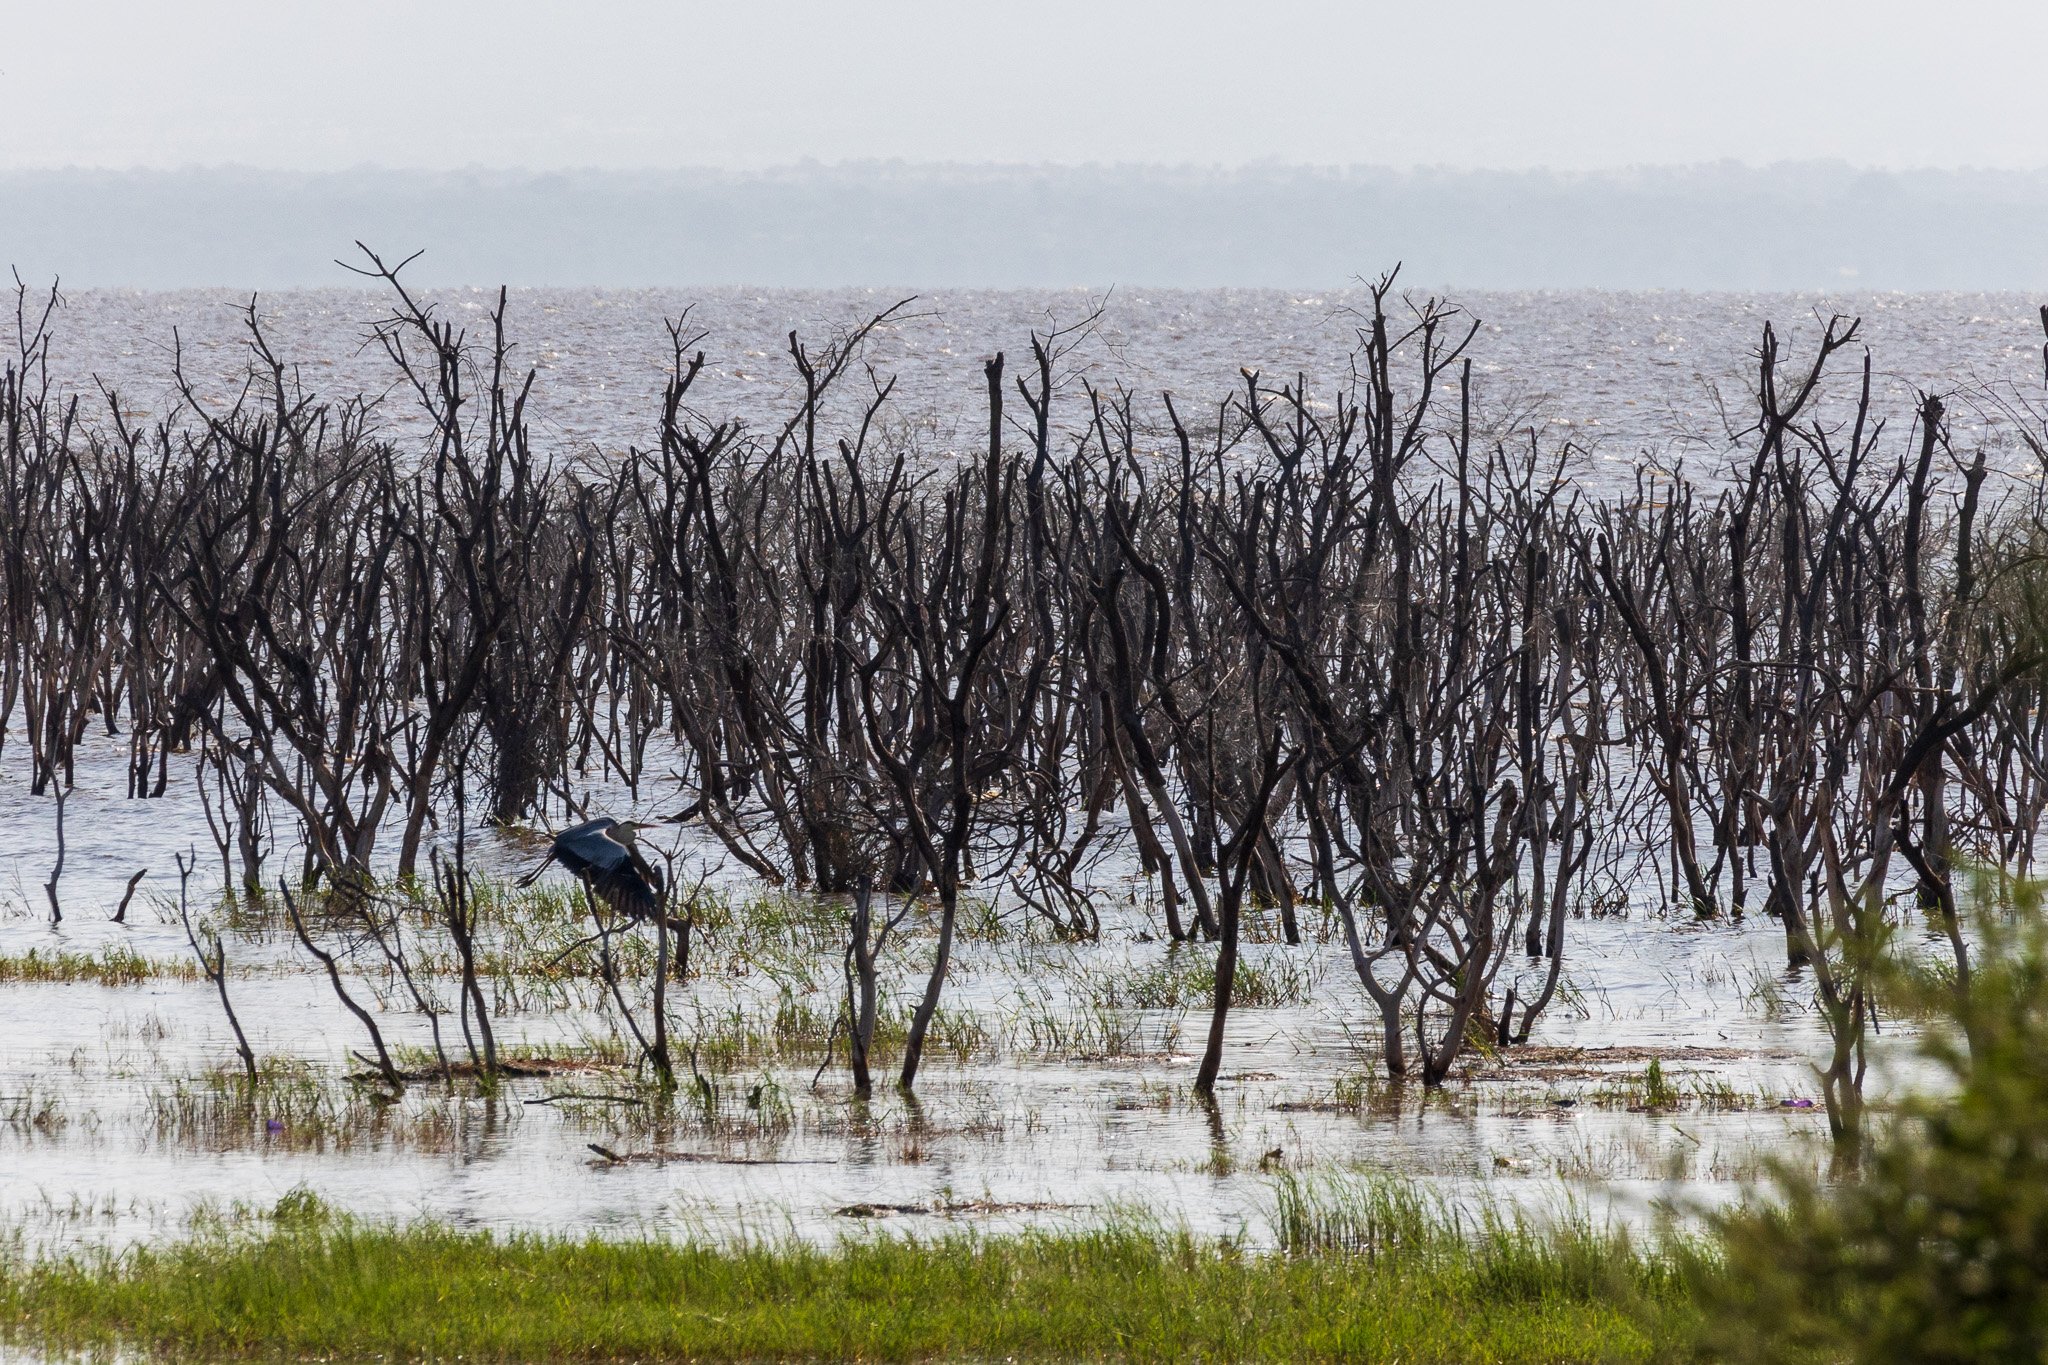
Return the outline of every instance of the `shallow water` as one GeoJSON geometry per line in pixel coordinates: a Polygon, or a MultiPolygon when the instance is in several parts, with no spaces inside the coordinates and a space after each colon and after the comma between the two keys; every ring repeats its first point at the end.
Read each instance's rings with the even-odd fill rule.
{"type": "MultiPolygon", "coordinates": [[[[298,1185],[357,1212],[506,1228],[838,1232],[875,1221],[842,1213],[856,1205],[937,1208],[878,1220],[903,1228],[1059,1221],[1135,1204],[1202,1230],[1265,1237],[1275,1171],[1384,1171],[1543,1206],[1570,1199],[1641,1218],[1657,1198],[1711,1202],[1740,1193],[1764,1156],[1804,1150],[1825,1120],[1780,1101],[1813,1097],[1821,1036],[1772,920],[1702,925],[1667,917],[1650,876],[1630,887],[1624,913],[1568,925],[1570,995],[1542,1018],[1536,1044],[1637,1051],[1486,1071],[1433,1096],[1376,1083],[1363,1103],[1332,1101],[1375,1070],[1368,1009],[1338,940],[1251,946],[1250,960],[1310,975],[1306,1002],[1235,1011],[1217,1114],[1190,1101],[1200,1010],[1119,1012],[1117,1056],[1033,1038],[1032,1018],[1085,1025],[1074,991],[1168,952],[1125,868],[1109,865],[1102,942],[1062,945],[1009,911],[1004,936],[966,941],[946,1001],[991,1039],[965,1059],[935,1058],[913,1105],[888,1090],[863,1109],[836,1068],[753,1066],[716,1078],[724,1121],[633,1122],[627,1106],[526,1103],[581,1084],[574,1075],[514,1080],[492,1101],[419,1084],[382,1120],[351,1122],[348,1140],[252,1127],[183,1132],[160,1122],[167,1090],[231,1061],[230,1040],[209,984],[158,979],[134,986],[0,983],[0,1128],[0,1215],[42,1243],[173,1235],[206,1210],[267,1206],[298,1185]],[[1631,1112],[1616,1081],[1640,1076],[1650,1051],[1690,1099],[1666,1113],[1631,1112]],[[766,1086],[772,1124],[744,1108],[752,1086],[766,1086]]],[[[1863,312],[1885,401],[1896,409],[1916,388],[2038,383],[2040,323],[2023,296],[1495,295],[1463,299],[1482,324],[1474,355],[1486,420],[1591,446],[1590,482],[1721,448],[1714,390],[1740,396],[1761,321],[1773,317],[1810,343],[1816,309],[1863,312]]],[[[535,291],[512,296],[518,355],[540,368],[536,427],[559,453],[649,442],[667,358],[662,320],[694,301],[712,356],[698,405],[767,416],[790,389],[784,333],[821,337],[894,300],[869,293],[535,291]]],[[[222,877],[189,771],[162,800],[126,800],[125,737],[93,735],[67,808],[62,925],[49,925],[42,886],[56,852],[54,802],[29,796],[25,745],[0,747],[0,954],[131,947],[152,960],[190,959],[173,910],[176,853],[197,851],[194,906],[211,908],[222,877]],[[126,927],[106,920],[136,870],[148,869],[126,927]]],[[[1328,386],[1345,373],[1360,294],[1118,293],[1067,368],[1148,391],[1220,396],[1246,364],[1328,386]]],[[[978,441],[982,357],[1000,345],[1017,361],[1032,327],[1084,317],[1098,301],[1076,293],[951,293],[922,300],[871,343],[868,360],[903,377],[899,437],[929,451],[978,441]]],[[[103,380],[132,412],[162,407],[174,327],[197,392],[219,402],[243,364],[232,295],[84,292],[67,298],[53,360],[64,381],[103,380]]],[[[360,1031],[290,945],[274,935],[231,939],[234,999],[258,1056],[306,1059],[336,1097],[360,1031]]],[[[307,290],[258,301],[277,344],[315,390],[336,396],[383,389],[392,371],[363,338],[382,301],[368,292],[307,290]]],[[[722,1006],[772,1011],[774,981],[735,973],[748,945],[733,941],[673,1000],[681,1042],[722,1006]]],[[[559,1049],[613,1032],[610,1017],[583,1000],[501,1016],[500,1041],[559,1049]]],[[[493,877],[525,870],[539,855],[532,835],[478,833],[472,864],[493,877]]],[[[792,989],[818,1010],[836,1007],[836,955],[823,955],[792,989]]],[[[894,949],[891,984],[901,993],[925,964],[929,938],[913,933],[894,949]]],[[[380,1011],[394,1039],[424,1043],[424,1022],[392,996],[380,1011]]],[[[632,797],[593,774],[590,808],[624,813],[632,797]]],[[[448,310],[481,320],[488,294],[437,293],[448,310]]],[[[672,792],[643,789],[641,812],[673,809],[672,792]]],[[[685,842],[686,859],[714,868],[711,851],[685,842]]]]}
{"type": "MultiPolygon", "coordinates": [[[[442,1099],[435,1084],[416,1084],[391,1123],[364,1126],[350,1144],[239,1125],[185,1134],[162,1132],[151,1095],[231,1060],[231,1043],[207,983],[6,985],[9,1031],[0,1053],[0,1095],[59,1097],[54,1127],[16,1120],[0,1133],[5,1213],[66,1240],[174,1232],[202,1205],[269,1204],[300,1183],[352,1211],[498,1227],[782,1229],[823,1236],[846,1225],[837,1212],[851,1205],[987,1203],[1060,1206],[957,1215],[981,1223],[1066,1216],[1135,1204],[1219,1233],[1263,1225],[1275,1169],[1394,1172],[1454,1188],[1512,1185],[1508,1198],[1619,1200],[1637,1215],[1675,1171],[1688,1198],[1726,1198],[1767,1154],[1817,1130],[1818,1111],[1777,1109],[1775,1100],[1814,1093],[1805,1062],[1819,1041],[1809,1019],[1761,1020],[1738,998],[1743,971],[1767,972],[1778,944],[1770,926],[1683,931],[1664,924],[1616,921],[1575,925],[1571,953],[1584,1011],[1554,1010],[1538,1033],[1538,1043],[1626,1044],[1679,1056],[1703,1041],[1718,1055],[1665,1068],[1681,1089],[1712,1079],[1744,1092],[1743,1110],[1683,1106],[1663,1117],[1599,1106],[1597,1072],[1640,1075],[1643,1054],[1456,1085],[1439,1097],[1386,1091],[1357,1109],[1332,1104],[1334,1088],[1361,1075],[1363,1004],[1336,945],[1253,948],[1251,958],[1306,955],[1326,973],[1315,1004],[1234,1013],[1217,1129],[1187,1093],[1199,1023],[1174,1011],[1145,1011],[1134,1021],[1147,1055],[1094,1060],[1038,1055],[1019,1042],[998,1042],[991,1056],[929,1066],[916,1110],[886,1089],[863,1114],[836,1070],[810,1091],[812,1067],[747,1067],[716,1081],[740,1131],[708,1133],[691,1121],[648,1132],[611,1107],[522,1104],[560,1089],[616,1090],[605,1078],[515,1079],[498,1099],[442,1099]],[[787,1130],[749,1133],[741,1095],[766,1078],[786,1092],[787,1130]],[[425,1113],[448,1117],[430,1132],[402,1120],[425,1113]],[[593,1141],[630,1160],[623,1164],[592,1156],[593,1141]]],[[[304,971],[233,979],[235,1003],[258,1056],[306,1056],[337,1070],[362,1037],[320,982],[304,971]]],[[[1043,953],[1101,959],[1163,948],[1131,945],[1124,925],[1101,946],[966,944],[948,1002],[1002,1033],[1043,953]]],[[[584,1008],[499,1019],[500,1043],[560,1044],[602,1024],[584,1008]]],[[[10,953],[108,939],[98,924],[55,931],[16,919],[0,939],[10,953]]],[[[692,1008],[728,995],[708,974],[677,1001],[679,1034],[688,1043],[692,1008]]],[[[421,1022],[391,1010],[384,1021],[394,1040],[426,1041],[421,1022]]],[[[143,924],[131,936],[168,955],[173,933],[143,924]]]]}
{"type": "MultiPolygon", "coordinates": [[[[1648,1049],[1486,1073],[1435,1096],[1362,1081],[1376,1066],[1369,1010],[1338,937],[1248,946],[1250,962],[1307,976],[1305,1001],[1234,1011],[1217,1120],[1187,1094],[1205,1015],[1193,1009],[1116,1012],[1126,1054],[1088,1059],[1089,1040],[1033,1044],[1033,1017],[1087,1028],[1086,988],[1156,962],[1169,950],[1140,896],[1108,894],[1100,943],[1059,943],[1011,911],[998,938],[970,937],[959,949],[946,1007],[978,1021],[992,1042],[963,1061],[939,1052],[922,1079],[916,1109],[884,1086],[866,1109],[852,1104],[843,1071],[753,1064],[715,1078],[725,1121],[710,1130],[682,1099],[674,1122],[649,1123],[631,1106],[526,1104],[561,1090],[625,1093],[610,1072],[512,1080],[494,1101],[418,1083],[385,1119],[274,1133],[248,1121],[167,1128],[161,1117],[169,1091],[233,1061],[231,1039],[207,982],[155,979],[136,985],[0,983],[0,1207],[42,1245],[168,1235],[189,1227],[196,1213],[268,1205],[300,1184],[355,1212],[504,1228],[839,1233],[871,1222],[841,1212],[857,1205],[953,1208],[944,1214],[890,1213],[887,1227],[1000,1226],[1093,1217],[1134,1205],[1202,1230],[1266,1238],[1276,1171],[1401,1173],[1463,1197],[1479,1193],[1549,1207],[1568,1200],[1642,1219],[1657,1199],[1714,1202],[1737,1195],[1763,1156],[1797,1150],[1825,1126],[1817,1109],[1781,1109],[1779,1101],[1817,1095],[1807,1058],[1819,1055],[1821,1032],[1783,968],[1782,934],[1771,920],[1704,925],[1668,917],[1649,891],[1620,915],[1570,923],[1566,961],[1574,997],[1554,1004],[1534,1036],[1538,1045],[1648,1049]],[[1667,1115],[1636,1112],[1605,1090],[1638,1077],[1653,1051],[1688,1099],[1667,1115]],[[764,1080],[782,1093],[776,1124],[754,1123],[743,1096],[764,1080]],[[1368,1098],[1332,1103],[1345,1086],[1370,1085],[1368,1098]],[[42,1099],[55,1099],[54,1118],[35,1122],[42,1099]]],[[[209,846],[204,817],[189,794],[141,803],[121,798],[121,741],[96,736],[69,807],[62,925],[47,923],[41,888],[53,835],[49,802],[27,800],[22,745],[0,752],[0,791],[15,835],[0,954],[128,947],[155,961],[190,960],[165,873],[175,852],[209,846]],[[106,919],[135,867],[151,868],[124,927],[106,919]]],[[[340,1095],[362,1033],[284,935],[229,936],[232,996],[258,1057],[306,1058],[340,1095]]],[[[760,1019],[774,1011],[778,974],[816,1010],[836,1009],[836,954],[794,971],[736,932],[706,949],[701,975],[671,996],[681,1046],[727,1005],[760,1019]]],[[[501,1014],[499,1042],[558,1051],[613,1032],[612,1019],[582,999],[501,1014]]],[[[471,848],[477,867],[505,874],[532,864],[531,836],[488,831],[471,848]]],[[[915,933],[892,950],[891,986],[906,995],[929,954],[929,934],[915,933]]],[[[381,1018],[393,1042],[427,1043],[425,1022],[387,987],[381,1018]]],[[[593,785],[597,805],[624,809],[627,794],[593,785]]],[[[352,989],[366,998],[379,980],[365,968],[352,989]]]]}

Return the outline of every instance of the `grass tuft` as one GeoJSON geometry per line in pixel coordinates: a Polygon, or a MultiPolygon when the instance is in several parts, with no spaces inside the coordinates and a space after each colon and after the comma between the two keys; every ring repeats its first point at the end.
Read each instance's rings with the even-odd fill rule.
{"type": "Polygon", "coordinates": [[[112,986],[131,986],[158,979],[197,980],[200,974],[196,966],[186,960],[158,960],[144,956],[128,945],[115,943],[95,954],[68,950],[43,951],[35,947],[19,956],[0,955],[0,983],[85,983],[112,986]]]}

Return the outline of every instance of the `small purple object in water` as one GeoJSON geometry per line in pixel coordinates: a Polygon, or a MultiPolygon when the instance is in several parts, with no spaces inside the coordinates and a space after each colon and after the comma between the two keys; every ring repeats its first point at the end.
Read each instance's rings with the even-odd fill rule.
{"type": "Polygon", "coordinates": [[[1815,1102],[1808,1098],[1782,1099],[1781,1107],[1797,1109],[1810,1109],[1815,1106],[1815,1102]]]}
{"type": "Polygon", "coordinates": [[[284,1132],[285,1124],[280,1120],[274,1119],[266,1120],[266,1130],[273,1134],[284,1132]]]}

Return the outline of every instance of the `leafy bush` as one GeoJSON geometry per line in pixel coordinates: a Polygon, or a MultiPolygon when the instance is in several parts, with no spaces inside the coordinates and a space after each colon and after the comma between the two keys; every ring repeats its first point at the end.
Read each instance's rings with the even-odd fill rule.
{"type": "Polygon", "coordinates": [[[2009,921],[1992,912],[1977,916],[1982,935],[1968,992],[1958,995],[1953,976],[1903,974],[1900,990],[1918,999],[1933,1020],[1923,1049],[1955,1079],[1953,1094],[1910,1103],[1875,1137],[1858,1178],[1831,1185],[1785,1169],[1777,1175],[1778,1199],[1721,1217],[1719,1254],[1694,1266],[1702,1311],[1701,1353],[1709,1358],[1763,1361],[1824,1359],[1878,1362],[2033,1361],[2048,1359],[2048,928],[2032,903],[2009,921]]]}

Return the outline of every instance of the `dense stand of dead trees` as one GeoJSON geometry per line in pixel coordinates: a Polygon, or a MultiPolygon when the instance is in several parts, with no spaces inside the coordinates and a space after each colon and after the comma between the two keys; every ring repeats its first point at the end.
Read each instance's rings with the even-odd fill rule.
{"type": "MultiPolygon", "coordinates": [[[[1215,1085],[1245,916],[1257,906],[1290,944],[1325,925],[1346,945],[1388,1071],[1440,1083],[1470,1038],[1522,1042],[1558,994],[1567,920],[1652,882],[1688,915],[1774,915],[1832,1025],[1827,1095],[1840,1132],[1856,1129],[1872,969],[1903,888],[1969,965],[1953,881],[1960,858],[2027,869],[2048,791],[2032,566],[2042,518],[2034,487],[1994,484],[1982,445],[1959,450],[1944,396],[1886,420],[1852,324],[1839,319],[1798,359],[1763,331],[1752,411],[1726,459],[1692,477],[1643,466],[1631,488],[1584,488],[1571,455],[1474,429],[1469,318],[1375,287],[1350,377],[1323,393],[1256,374],[1204,412],[1060,378],[1078,332],[1038,335],[1021,373],[985,364],[986,446],[950,459],[907,450],[889,419],[894,384],[863,363],[863,342],[895,309],[814,348],[791,334],[796,404],[771,422],[706,417],[694,403],[706,359],[683,321],[673,327],[673,374],[646,444],[609,463],[536,454],[500,297],[481,336],[458,330],[368,255],[395,306],[375,333],[419,419],[385,432],[373,407],[317,401],[247,313],[251,366],[241,396],[131,427],[116,398],[55,394],[47,378],[49,312],[27,304],[0,391],[0,743],[27,743],[35,791],[64,790],[88,722],[128,731],[132,797],[164,795],[174,752],[193,751],[228,885],[261,887],[274,846],[303,847],[300,880],[366,888],[379,869],[413,877],[456,789],[481,794],[496,821],[547,821],[594,771],[675,807],[762,879],[852,898],[846,969],[856,1085],[866,1092],[878,954],[913,897],[935,916],[899,1080],[914,1084],[968,894],[999,900],[1069,936],[1101,931],[1093,868],[1123,852],[1151,879],[1166,936],[1218,944],[1214,1010],[1196,1087],[1215,1085]]],[[[458,864],[433,861],[464,956],[475,923],[458,864]]],[[[460,1004],[472,1050],[494,1051],[480,995],[460,1004]]],[[[2011,399],[2005,426],[2038,443],[2037,415],[2011,399]]]]}

